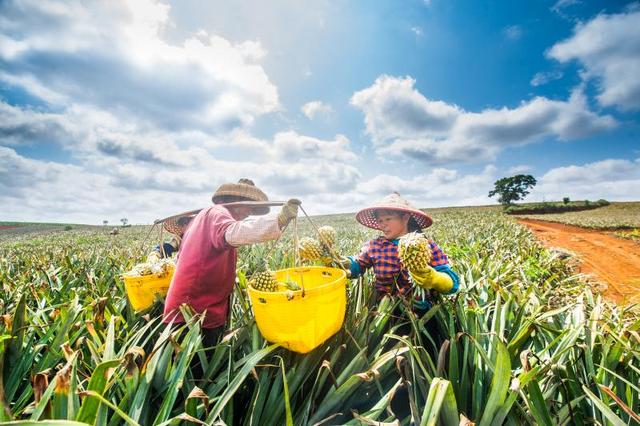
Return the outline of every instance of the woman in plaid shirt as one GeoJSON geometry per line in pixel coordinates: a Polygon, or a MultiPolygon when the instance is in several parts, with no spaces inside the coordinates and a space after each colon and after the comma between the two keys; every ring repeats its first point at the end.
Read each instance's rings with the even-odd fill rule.
{"type": "MultiPolygon", "coordinates": [[[[432,257],[429,267],[424,271],[410,273],[402,264],[398,256],[398,239],[409,232],[420,231],[432,224],[432,219],[423,212],[415,208],[397,193],[392,193],[375,205],[364,209],[357,213],[356,219],[365,226],[382,231],[383,235],[367,242],[358,255],[348,257],[346,262],[351,278],[359,277],[369,268],[373,268],[375,276],[375,286],[380,298],[385,295],[398,296],[410,296],[414,283],[430,290],[445,294],[453,294],[458,290],[459,280],[458,276],[450,267],[447,255],[441,250],[433,240],[429,240],[432,257]]],[[[420,310],[428,309],[431,305],[428,300],[414,300],[414,307],[420,310]]]]}

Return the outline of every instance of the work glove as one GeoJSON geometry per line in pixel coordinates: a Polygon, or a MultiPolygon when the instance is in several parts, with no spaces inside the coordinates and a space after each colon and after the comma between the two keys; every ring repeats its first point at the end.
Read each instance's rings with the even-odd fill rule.
{"type": "Polygon", "coordinates": [[[347,271],[350,272],[352,262],[350,258],[344,256],[340,256],[337,263],[339,264],[342,269],[347,271]]]}
{"type": "Polygon", "coordinates": [[[351,266],[352,262],[350,258],[343,256],[338,257],[338,262],[337,262],[341,269],[343,269],[346,273],[347,278],[351,278],[351,266]]]}
{"type": "Polygon", "coordinates": [[[278,223],[280,229],[284,229],[290,222],[292,220],[297,217],[298,208],[301,203],[301,201],[297,199],[289,199],[284,205],[281,210],[277,217],[278,223]]]}
{"type": "Polygon", "coordinates": [[[441,293],[448,293],[453,287],[453,279],[446,273],[436,271],[433,267],[427,266],[426,269],[415,271],[408,270],[413,282],[422,287],[428,289],[433,289],[441,293]]]}

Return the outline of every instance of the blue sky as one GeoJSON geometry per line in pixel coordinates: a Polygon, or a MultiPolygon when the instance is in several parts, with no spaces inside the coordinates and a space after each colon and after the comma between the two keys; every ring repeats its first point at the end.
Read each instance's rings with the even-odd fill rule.
{"type": "Polygon", "coordinates": [[[540,181],[528,200],[569,198],[640,200],[640,6],[637,2],[560,0],[527,2],[430,0],[357,2],[343,1],[296,2],[291,0],[218,2],[141,0],[101,2],[0,1],[0,219],[99,223],[126,217],[135,223],[206,205],[218,184],[249,176],[273,199],[300,198],[310,213],[351,212],[397,190],[420,207],[491,204],[487,194],[496,179],[516,173],[531,173],[540,181]]]}

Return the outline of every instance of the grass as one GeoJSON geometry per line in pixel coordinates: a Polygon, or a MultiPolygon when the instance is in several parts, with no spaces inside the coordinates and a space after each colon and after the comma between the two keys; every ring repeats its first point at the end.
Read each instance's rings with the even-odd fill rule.
{"type": "MultiPolygon", "coordinates": [[[[246,276],[267,258],[273,270],[293,263],[291,229],[279,242],[241,248],[228,334],[218,346],[203,349],[199,336],[200,319],[193,316],[187,325],[172,329],[161,324],[158,305],[144,315],[134,314],[128,305],[120,275],[141,259],[156,241],[144,241],[149,227],[127,227],[115,238],[98,229],[78,229],[46,235],[35,234],[0,243],[0,421],[38,421],[56,419],[99,425],[136,424],[352,424],[449,424],[458,421],[460,413],[480,425],[501,424],[632,424],[640,411],[640,322],[633,313],[605,303],[577,278],[559,258],[539,245],[528,231],[492,208],[431,210],[436,223],[427,232],[446,250],[462,280],[460,293],[452,297],[444,297],[421,319],[412,314],[410,299],[375,299],[370,275],[350,283],[346,318],[342,330],[308,355],[298,355],[266,343],[259,334],[246,295],[246,276]],[[190,366],[194,357],[203,363],[205,380],[195,381],[190,366]]],[[[343,254],[354,254],[375,233],[356,224],[352,215],[313,218],[318,225],[335,225],[338,235],[337,249],[343,254]]],[[[299,234],[312,236],[312,226],[299,218],[299,234]]]]}
{"type": "Polygon", "coordinates": [[[556,214],[534,215],[526,215],[527,218],[551,221],[590,228],[614,230],[617,229],[629,229],[640,228],[640,202],[612,202],[611,204],[594,210],[556,214]]]}

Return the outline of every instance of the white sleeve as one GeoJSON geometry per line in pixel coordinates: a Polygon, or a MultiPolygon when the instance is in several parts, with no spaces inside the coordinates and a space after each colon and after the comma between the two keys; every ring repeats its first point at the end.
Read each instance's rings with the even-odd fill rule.
{"type": "Polygon", "coordinates": [[[275,239],[281,235],[281,231],[276,217],[261,217],[249,220],[237,221],[229,226],[225,232],[225,238],[228,244],[234,247],[262,242],[275,239]]]}

